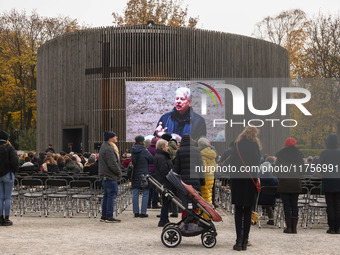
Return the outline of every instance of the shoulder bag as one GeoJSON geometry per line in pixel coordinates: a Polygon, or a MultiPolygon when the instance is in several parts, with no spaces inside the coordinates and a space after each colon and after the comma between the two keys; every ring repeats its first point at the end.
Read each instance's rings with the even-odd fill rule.
{"type": "MultiPolygon", "coordinates": [[[[261,183],[259,178],[258,177],[256,183],[255,181],[251,174],[249,173],[251,172],[248,172],[256,188],[257,192],[260,192],[261,190],[261,183]]],[[[246,168],[247,166],[244,161],[241,155],[238,147],[238,143],[236,143],[236,147],[237,149],[238,155],[243,163],[243,164],[246,168]]]]}

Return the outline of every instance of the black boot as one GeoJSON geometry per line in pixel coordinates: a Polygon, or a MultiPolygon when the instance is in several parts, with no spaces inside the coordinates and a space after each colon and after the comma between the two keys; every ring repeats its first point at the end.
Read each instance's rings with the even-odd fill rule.
{"type": "Polygon", "coordinates": [[[237,238],[236,243],[233,247],[233,249],[237,251],[241,251],[242,249],[242,243],[243,245],[242,239],[238,239],[237,238]]]}
{"type": "Polygon", "coordinates": [[[9,226],[13,225],[13,222],[9,220],[9,216],[5,216],[4,220],[3,221],[3,226],[9,226]]]}
{"type": "Polygon", "coordinates": [[[244,239],[242,243],[242,250],[247,250],[248,238],[246,239],[244,239]]]}
{"type": "Polygon", "coordinates": [[[286,229],[282,232],[287,233],[292,233],[292,221],[291,217],[286,217],[285,219],[286,225],[286,229]]]}
{"type": "Polygon", "coordinates": [[[329,219],[328,218],[328,223],[329,229],[327,231],[328,234],[335,234],[335,226],[334,221],[333,221],[329,219]]]}
{"type": "Polygon", "coordinates": [[[340,234],[340,228],[338,226],[335,230],[335,234],[340,234]]]}
{"type": "Polygon", "coordinates": [[[3,225],[4,218],[3,215],[0,215],[0,226],[4,226],[3,225]]]}
{"type": "Polygon", "coordinates": [[[340,234],[340,224],[335,224],[335,234],[340,234]]]}
{"type": "Polygon", "coordinates": [[[298,217],[291,217],[292,227],[292,232],[293,234],[297,234],[297,227],[298,221],[298,217]]]}

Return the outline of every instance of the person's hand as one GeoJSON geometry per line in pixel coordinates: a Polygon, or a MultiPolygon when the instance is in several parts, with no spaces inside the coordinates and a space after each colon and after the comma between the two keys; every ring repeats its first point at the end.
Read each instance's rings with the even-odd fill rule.
{"type": "Polygon", "coordinates": [[[159,122],[159,124],[155,131],[156,135],[159,137],[160,137],[164,134],[167,129],[167,128],[166,126],[163,130],[162,123],[163,122],[159,122]]]}

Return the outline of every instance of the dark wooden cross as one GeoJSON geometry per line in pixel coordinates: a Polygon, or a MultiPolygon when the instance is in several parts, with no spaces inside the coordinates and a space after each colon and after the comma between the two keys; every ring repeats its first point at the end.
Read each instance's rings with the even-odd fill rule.
{"type": "MultiPolygon", "coordinates": [[[[103,130],[111,130],[113,127],[113,119],[109,111],[105,111],[112,108],[113,108],[113,99],[110,92],[114,85],[114,81],[109,79],[111,73],[118,73],[131,72],[131,66],[124,66],[110,67],[110,56],[111,56],[110,52],[111,47],[109,42],[104,39],[102,43],[102,57],[101,55],[102,62],[102,67],[90,68],[85,69],[85,75],[102,74],[102,82],[101,80],[102,85],[100,90],[101,106],[100,106],[102,111],[101,116],[101,125],[103,130]]],[[[96,145],[94,143],[94,148],[96,145]]]]}
{"type": "Polygon", "coordinates": [[[93,68],[89,68],[85,69],[85,75],[102,74],[102,78],[110,78],[110,73],[116,73],[131,72],[131,66],[124,66],[110,67],[110,43],[108,42],[103,42],[102,53],[102,67],[93,68]]]}

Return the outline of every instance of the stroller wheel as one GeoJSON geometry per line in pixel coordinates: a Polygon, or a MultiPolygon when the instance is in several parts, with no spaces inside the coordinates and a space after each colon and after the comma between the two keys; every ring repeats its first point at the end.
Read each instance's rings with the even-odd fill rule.
{"type": "Polygon", "coordinates": [[[202,234],[201,237],[202,242],[203,246],[207,248],[211,248],[215,246],[217,241],[216,239],[216,235],[215,235],[210,232],[206,232],[202,234]]]}
{"type": "Polygon", "coordinates": [[[182,236],[180,232],[177,228],[173,227],[166,227],[168,228],[164,229],[161,235],[161,238],[162,242],[166,247],[171,248],[177,247],[180,243],[182,238],[182,236]]]}

